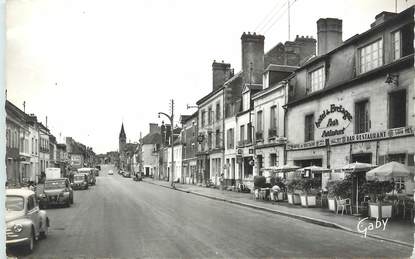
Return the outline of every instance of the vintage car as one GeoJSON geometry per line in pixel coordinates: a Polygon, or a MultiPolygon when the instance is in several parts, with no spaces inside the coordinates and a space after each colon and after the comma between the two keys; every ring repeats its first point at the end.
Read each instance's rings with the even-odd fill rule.
{"type": "Polygon", "coordinates": [[[124,171],[123,173],[123,177],[130,178],[131,176],[130,172],[124,171]]]}
{"type": "Polygon", "coordinates": [[[92,168],[80,168],[76,171],[78,171],[78,173],[84,173],[88,174],[88,184],[91,185],[95,185],[96,181],[94,169],[92,168]]]}
{"type": "Polygon", "coordinates": [[[53,204],[62,204],[68,207],[73,203],[73,190],[71,186],[68,178],[58,178],[56,179],[47,179],[45,180],[43,193],[40,197],[40,204],[42,208],[46,208],[53,204]]]}
{"type": "Polygon", "coordinates": [[[99,176],[99,170],[97,168],[93,168],[93,170],[95,174],[95,176],[99,176]]]}
{"type": "Polygon", "coordinates": [[[113,175],[113,170],[109,170],[108,173],[108,175],[113,175]]]}
{"type": "Polygon", "coordinates": [[[6,189],[6,247],[17,246],[24,246],[28,253],[33,251],[36,239],[47,237],[49,225],[49,219],[47,216],[46,211],[40,210],[36,200],[35,193],[31,190],[20,188],[22,189],[6,189]]]}
{"type": "Polygon", "coordinates": [[[88,175],[84,173],[76,173],[73,178],[72,189],[77,190],[81,189],[85,190],[88,189],[88,175]]]}

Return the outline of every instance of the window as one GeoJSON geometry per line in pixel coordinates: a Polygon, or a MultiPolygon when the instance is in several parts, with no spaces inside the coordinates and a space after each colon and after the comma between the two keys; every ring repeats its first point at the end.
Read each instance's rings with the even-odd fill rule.
{"type": "Polygon", "coordinates": [[[33,196],[29,196],[27,202],[27,210],[29,211],[33,209],[34,209],[35,205],[34,196],[32,195],[33,196]]]}
{"type": "Polygon", "coordinates": [[[10,147],[10,131],[8,128],[6,131],[6,146],[9,147],[10,147]]]}
{"type": "Polygon", "coordinates": [[[279,165],[278,158],[277,154],[275,153],[271,153],[270,155],[269,166],[277,166],[279,165]]]}
{"type": "Polygon", "coordinates": [[[233,129],[228,129],[227,134],[227,140],[228,148],[230,149],[234,148],[234,136],[233,129]]]}
{"type": "Polygon", "coordinates": [[[210,125],[212,122],[212,112],[213,112],[211,107],[209,107],[208,110],[208,124],[210,125]]]}
{"type": "Polygon", "coordinates": [[[399,91],[393,92],[389,94],[389,128],[393,128],[404,127],[406,124],[406,90],[403,90],[399,91]]]}
{"type": "Polygon", "coordinates": [[[277,106],[272,106],[270,109],[270,127],[268,136],[271,138],[271,137],[275,137],[278,136],[278,119],[277,106]]]}
{"type": "Polygon", "coordinates": [[[206,114],[205,110],[202,110],[201,119],[201,126],[204,127],[205,125],[205,112],[206,114]]]}
{"type": "Polygon", "coordinates": [[[247,137],[248,143],[252,143],[252,125],[253,124],[249,123],[247,125],[247,137]]]}
{"type": "Polygon", "coordinates": [[[216,142],[215,145],[216,143],[216,148],[219,148],[220,146],[220,139],[221,141],[220,135],[220,131],[218,128],[216,131],[215,138],[216,142]]]}
{"type": "Polygon", "coordinates": [[[220,110],[220,103],[217,103],[216,106],[216,119],[217,121],[220,120],[221,113],[220,110]]]}
{"type": "Polygon", "coordinates": [[[401,153],[397,154],[388,154],[388,162],[389,162],[393,161],[398,162],[402,164],[406,164],[406,154],[404,153],[401,153]]]}
{"type": "Polygon", "coordinates": [[[360,71],[360,73],[364,73],[380,66],[383,64],[383,48],[382,39],[379,40],[359,49],[360,71]]]}
{"type": "Polygon", "coordinates": [[[308,93],[314,92],[320,90],[324,88],[325,78],[324,67],[322,67],[320,68],[315,70],[310,73],[310,79],[308,93]]]}
{"type": "Polygon", "coordinates": [[[396,31],[392,33],[392,46],[393,60],[396,60],[400,58],[401,56],[401,31],[396,31]]]}
{"type": "Polygon", "coordinates": [[[368,132],[370,127],[369,108],[369,104],[368,100],[364,100],[364,101],[357,102],[355,105],[355,133],[357,134],[361,133],[368,132]]]}
{"type": "Polygon", "coordinates": [[[314,115],[312,114],[305,116],[305,142],[314,140],[314,115]]]}
{"type": "Polygon", "coordinates": [[[262,111],[258,111],[257,114],[257,132],[262,132],[263,130],[263,122],[262,122],[263,120],[262,115],[263,117],[263,113],[262,111]]]}
{"type": "Polygon", "coordinates": [[[245,125],[241,125],[240,128],[240,140],[241,142],[245,140],[245,125]]]}
{"type": "Polygon", "coordinates": [[[212,147],[212,132],[209,132],[208,135],[208,149],[211,149],[212,147]]]}

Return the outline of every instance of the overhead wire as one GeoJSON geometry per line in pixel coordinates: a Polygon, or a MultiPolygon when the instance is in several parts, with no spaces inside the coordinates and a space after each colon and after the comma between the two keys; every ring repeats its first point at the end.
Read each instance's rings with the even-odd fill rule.
{"type": "MultiPolygon", "coordinates": [[[[277,18],[263,33],[263,34],[267,33],[270,29],[272,29],[277,22],[281,19],[286,12],[284,12],[280,14],[277,18]]],[[[294,0],[293,2],[289,4],[289,8],[290,7],[298,0],[294,0]]],[[[286,4],[287,5],[288,2],[285,3],[284,8],[286,4]]]]}
{"type": "MultiPolygon", "coordinates": [[[[256,31],[263,27],[264,27],[264,25],[269,22],[269,19],[273,17],[273,14],[276,9],[277,11],[277,7],[281,4],[281,1],[278,1],[277,3],[265,17],[264,15],[264,17],[258,24],[255,28],[254,31],[256,31]],[[265,24],[264,23],[265,21],[265,24]]],[[[279,8],[278,11],[280,10],[279,8]]]]}

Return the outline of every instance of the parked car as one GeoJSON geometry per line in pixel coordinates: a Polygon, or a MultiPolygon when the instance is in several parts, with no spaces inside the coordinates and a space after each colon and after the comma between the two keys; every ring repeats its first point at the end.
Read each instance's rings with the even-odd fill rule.
{"type": "Polygon", "coordinates": [[[46,208],[52,204],[65,205],[66,207],[70,207],[70,204],[73,204],[73,189],[72,189],[68,178],[60,178],[56,179],[45,179],[43,194],[40,195],[40,208],[46,208]]]}
{"type": "Polygon", "coordinates": [[[99,176],[99,170],[97,168],[93,168],[93,173],[94,171],[95,176],[99,176]]]}
{"type": "Polygon", "coordinates": [[[78,173],[86,173],[88,176],[88,184],[91,185],[95,185],[96,183],[95,173],[93,169],[94,168],[80,168],[76,171],[78,171],[78,173]]]}
{"type": "Polygon", "coordinates": [[[113,170],[109,170],[108,173],[108,175],[113,175],[113,170]]]}
{"type": "Polygon", "coordinates": [[[73,189],[76,190],[81,189],[85,190],[88,189],[88,178],[87,174],[83,173],[78,173],[74,175],[74,180],[72,186],[73,189]]]}
{"type": "Polygon", "coordinates": [[[142,181],[142,178],[141,173],[135,173],[134,176],[133,180],[136,181],[142,181]]]}
{"type": "Polygon", "coordinates": [[[123,174],[124,177],[128,178],[132,177],[131,176],[130,172],[126,171],[124,171],[123,174]]]}
{"type": "Polygon", "coordinates": [[[46,211],[40,210],[34,192],[30,190],[21,188],[23,189],[6,189],[6,247],[19,246],[23,246],[29,253],[33,251],[36,240],[40,238],[47,238],[48,230],[50,223],[46,211]]]}

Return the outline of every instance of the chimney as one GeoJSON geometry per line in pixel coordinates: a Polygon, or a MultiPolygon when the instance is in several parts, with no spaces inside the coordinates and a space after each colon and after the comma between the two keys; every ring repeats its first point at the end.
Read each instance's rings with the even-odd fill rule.
{"type": "Polygon", "coordinates": [[[149,133],[151,134],[156,132],[160,132],[160,129],[157,123],[150,123],[149,126],[149,133]]]}
{"type": "Polygon", "coordinates": [[[380,24],[391,18],[395,17],[398,14],[396,13],[395,13],[383,11],[384,12],[382,12],[375,16],[375,22],[374,22],[371,24],[371,28],[380,24]]]}
{"type": "Polygon", "coordinates": [[[162,124],[160,128],[161,133],[161,137],[162,141],[161,141],[162,143],[160,144],[165,145],[166,141],[165,143],[166,135],[166,128],[164,124],[164,121],[162,121],[162,124]]]}
{"type": "Polygon", "coordinates": [[[226,81],[232,77],[232,73],[231,66],[229,63],[224,63],[223,61],[220,63],[215,60],[214,60],[212,64],[212,80],[213,86],[212,91],[214,91],[222,86],[226,81]]]}
{"type": "MultiPolygon", "coordinates": [[[[294,41],[299,47],[299,57],[300,61],[302,61],[311,57],[315,55],[316,53],[316,40],[311,36],[303,36],[299,37],[297,34],[295,41],[294,41]]],[[[301,64],[297,64],[297,66],[299,65],[301,64]]]]}
{"type": "Polygon", "coordinates": [[[342,42],[342,20],[334,18],[326,18],[324,19],[322,18],[317,21],[317,33],[318,37],[317,41],[318,45],[318,56],[323,55],[338,47],[342,42]]]}
{"type": "Polygon", "coordinates": [[[246,33],[244,32],[241,37],[242,47],[242,62],[243,80],[244,84],[262,84],[262,76],[264,69],[264,41],[265,37],[262,35],[257,35],[256,33],[250,34],[250,32],[246,33]]]}

